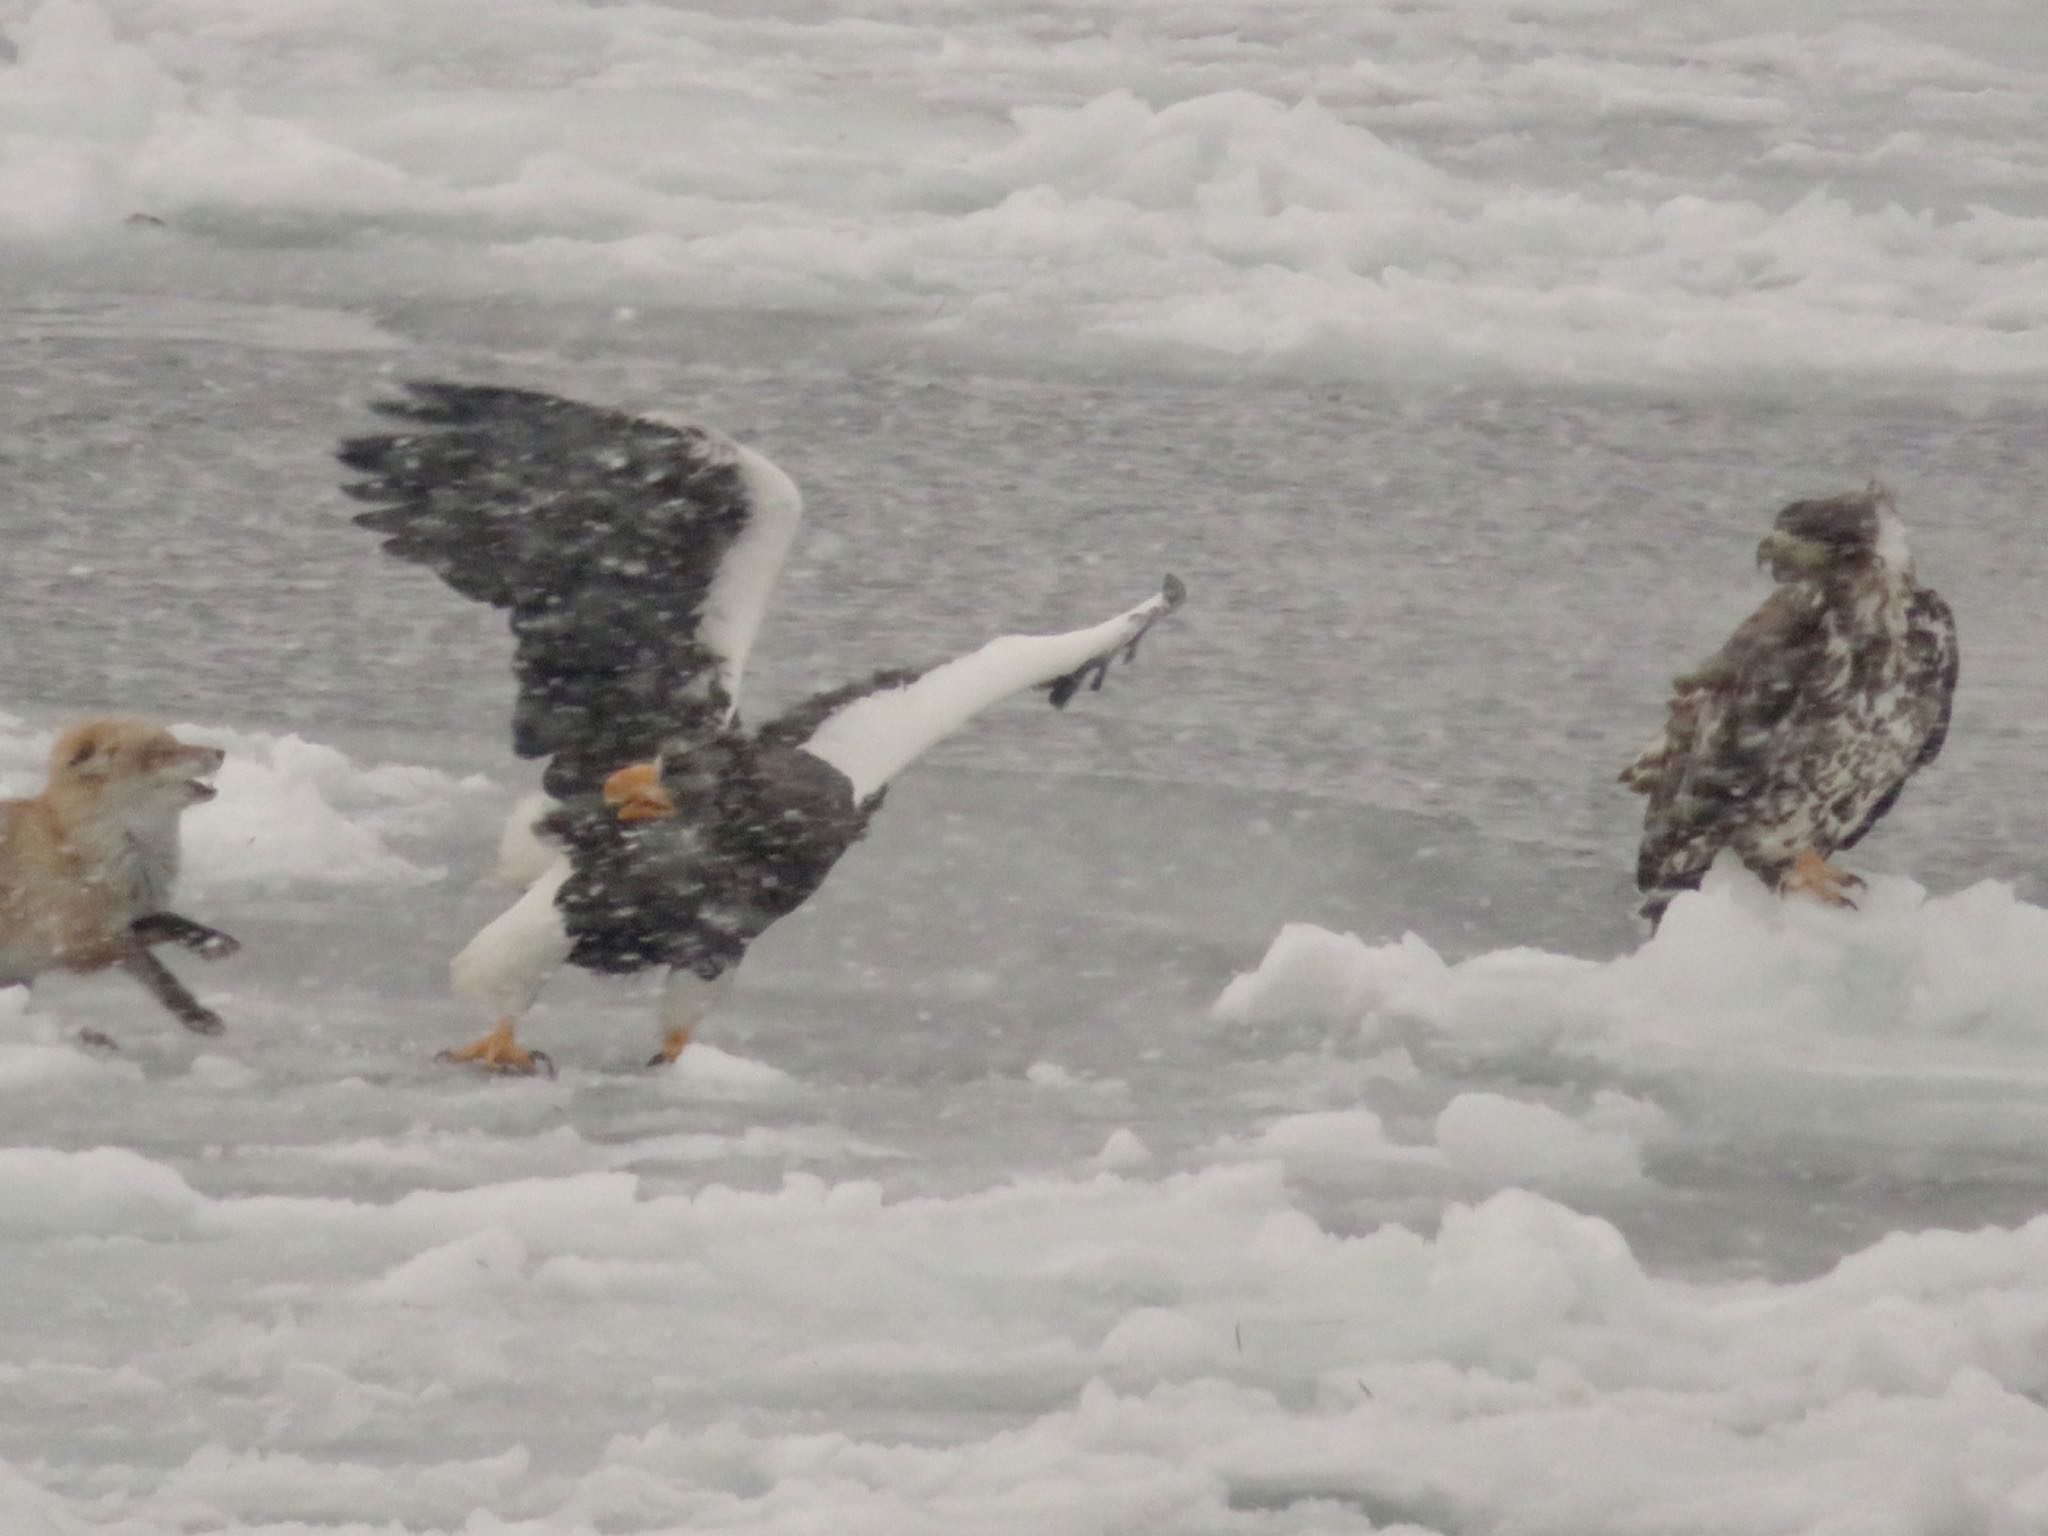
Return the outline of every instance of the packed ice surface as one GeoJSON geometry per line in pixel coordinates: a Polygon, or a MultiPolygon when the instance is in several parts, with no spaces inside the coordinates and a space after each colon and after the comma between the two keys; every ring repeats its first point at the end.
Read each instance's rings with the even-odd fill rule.
{"type": "Polygon", "coordinates": [[[1994,881],[1935,897],[1903,877],[1879,877],[1862,890],[1855,911],[1778,899],[1725,855],[1699,893],[1682,896],[1650,942],[1603,962],[1530,949],[1500,950],[1449,963],[1414,933],[1381,945],[1304,924],[1283,928],[1256,969],[1235,978],[1217,999],[1215,1018],[1239,1028],[1310,1019],[1356,1031],[1367,1047],[1457,1073],[1506,1072],[1528,1079],[1623,1084],[1584,1093],[1573,1115],[1489,1093],[1465,1093],[1448,1104],[1433,1126],[1434,1147],[1449,1172],[1487,1182],[1633,1184],[1665,1146],[1725,1137],[1725,1154],[1833,1139],[1871,1175],[1889,1157],[1911,1170],[1935,1152],[1959,1165],[1972,1157],[2023,1157],[2041,1131],[2048,1074],[2048,914],[1994,881]]]}
{"type": "Polygon", "coordinates": [[[372,0],[304,8],[114,0],[9,0],[0,7],[0,242],[70,284],[84,271],[174,293],[434,292],[783,311],[889,325],[904,344],[958,342],[1045,355],[1381,378],[1500,376],[1660,381],[1784,374],[1883,379],[2038,377],[2048,364],[2039,272],[2048,255],[2048,170],[2032,133],[2048,94],[2048,39],[2030,8],[1820,3],[1790,13],[1749,0],[1535,5],[1466,0],[1381,8],[1327,0],[1234,8],[1190,0],[1114,9],[1059,0],[967,12],[938,0],[899,5],[600,6],[577,0],[372,0]]]}
{"type": "MultiPolygon", "coordinates": [[[[787,1021],[829,1028],[830,997],[792,1004],[770,953],[676,1074],[632,1070],[654,1027],[649,989],[589,984],[533,1024],[567,1067],[558,1082],[481,1082],[423,1060],[470,1022],[440,996],[437,955],[506,893],[477,886],[508,791],[481,777],[363,761],[298,737],[184,726],[231,749],[218,800],[188,817],[189,909],[258,942],[218,968],[174,958],[231,1020],[224,1038],[190,1038],[117,980],[60,979],[0,996],[1,1155],[0,1512],[33,1532],[876,1532],[2033,1532],[2048,1522],[2048,1216],[1953,1231],[1842,1207],[1910,1199],[1916,1180],[2039,1179],[2048,1095],[2048,913],[1989,883],[1942,895],[1879,876],[1856,913],[1782,903],[1724,867],[1638,950],[1605,959],[1506,948],[1448,962],[1416,935],[1381,944],[1294,924],[1199,1017],[1120,1024],[1119,1075],[1042,1055],[954,1080],[841,1045],[805,1055],[787,1021]],[[1789,1182],[1813,1210],[1773,1211],[1748,1180],[1789,1182]],[[1722,1250],[1705,1256],[1668,1224],[1706,1224],[1722,1250]],[[73,1041],[88,1023],[122,1038],[116,1054],[73,1041]]],[[[0,721],[0,788],[30,788],[49,733],[0,721]]]]}

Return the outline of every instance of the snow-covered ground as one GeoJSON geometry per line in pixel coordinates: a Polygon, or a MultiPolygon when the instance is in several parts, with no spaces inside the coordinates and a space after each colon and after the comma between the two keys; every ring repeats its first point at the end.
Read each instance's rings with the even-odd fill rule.
{"type": "Polygon", "coordinates": [[[0,24],[14,58],[0,105],[0,231],[74,280],[81,260],[178,293],[572,294],[604,303],[769,309],[886,325],[901,345],[958,342],[1040,350],[1051,337],[1071,361],[1137,358],[1380,379],[1518,372],[1580,380],[1745,378],[1797,365],[1838,378],[2039,376],[2048,360],[2040,275],[2048,253],[2042,120],[2048,37],[2028,0],[1958,5],[1819,0],[1793,11],[1756,0],[1433,0],[1382,6],[1345,0],[815,4],[589,4],[579,0],[372,0],[282,6],[233,0],[4,0],[0,24]]]}
{"type": "Polygon", "coordinates": [[[55,724],[84,709],[150,710],[229,750],[218,801],[189,815],[181,908],[245,940],[228,962],[169,957],[229,1024],[191,1037],[120,978],[63,978],[0,997],[0,1536],[645,1536],[700,1532],[1200,1536],[2037,1536],[2048,1529],[2048,725],[2040,503],[2048,390],[2048,21],[2031,1],[1584,0],[585,3],[581,0],[0,0],[0,794],[32,789],[55,724]],[[441,372],[702,412],[789,468],[811,506],[749,676],[756,715],[870,669],[1098,616],[1175,569],[1192,595],[1135,666],[1060,716],[1020,700],[916,767],[819,897],[765,938],[677,1071],[640,1070],[656,1034],[648,985],[561,976],[526,1031],[563,1066],[555,1082],[482,1081],[429,1060],[483,1023],[445,991],[447,956],[508,898],[488,881],[499,821],[533,776],[507,752],[502,628],[350,528],[329,451],[391,377],[441,372]],[[1612,779],[1656,722],[1666,679],[1713,647],[1759,593],[1748,555],[1775,505],[1880,475],[1897,487],[1924,573],[1958,608],[1965,659],[1952,743],[1853,860],[1872,880],[1855,913],[1783,905],[1725,869],[1643,943],[1628,882],[1637,805],[1612,779]]]}
{"type": "MultiPolygon", "coordinates": [[[[188,909],[242,930],[250,951],[198,976],[232,1025],[220,1040],[189,1038],[112,980],[60,982],[4,1000],[0,1500],[15,1532],[70,1532],[1393,1531],[2037,1532],[2048,1519],[2048,1216],[1958,1231],[1918,1220],[2001,1193],[2008,1209],[2030,1207],[2048,1142],[2048,913],[1989,883],[1940,897],[1885,876],[1856,914],[1780,905],[1735,871],[1675,905],[1655,942],[1608,961],[1512,948],[1449,964],[1414,934],[1386,944],[1293,925],[1199,1017],[1119,1025],[1119,1068],[997,1051],[964,1074],[847,1045],[798,1049],[789,1027],[829,1028],[832,987],[792,1007],[773,944],[757,960],[762,989],[668,1075],[632,1070],[653,1029],[647,988],[573,986],[532,1028],[566,1064],[558,1082],[480,1082],[423,1060],[471,1022],[435,995],[428,943],[378,940],[491,898],[444,874],[444,855],[499,798],[484,780],[355,762],[297,738],[192,729],[232,748],[219,800],[190,816],[188,909]],[[71,1036],[87,1023],[121,1036],[119,1055],[84,1051],[71,1036]]],[[[954,1011],[1038,980],[997,945],[955,982],[954,1011]]],[[[0,736],[11,787],[45,738],[15,723],[0,736]]]]}

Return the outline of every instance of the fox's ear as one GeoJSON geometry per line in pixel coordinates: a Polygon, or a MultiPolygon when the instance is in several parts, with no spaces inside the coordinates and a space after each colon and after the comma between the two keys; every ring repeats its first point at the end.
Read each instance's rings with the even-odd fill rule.
{"type": "Polygon", "coordinates": [[[74,746],[66,761],[66,767],[83,772],[93,771],[95,760],[99,755],[102,743],[96,735],[86,733],[74,746]]]}

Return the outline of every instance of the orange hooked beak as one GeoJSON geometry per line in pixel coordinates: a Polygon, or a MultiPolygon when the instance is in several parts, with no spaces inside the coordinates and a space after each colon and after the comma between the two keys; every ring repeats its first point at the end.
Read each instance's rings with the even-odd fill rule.
{"type": "Polygon", "coordinates": [[[661,783],[656,765],[650,761],[633,764],[614,772],[603,782],[602,795],[605,802],[613,807],[618,820],[627,821],[664,818],[675,815],[675,804],[661,783]]]}

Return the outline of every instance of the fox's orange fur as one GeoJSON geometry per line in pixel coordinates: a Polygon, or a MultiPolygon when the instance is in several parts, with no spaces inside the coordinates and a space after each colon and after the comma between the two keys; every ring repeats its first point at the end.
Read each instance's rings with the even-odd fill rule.
{"type": "Polygon", "coordinates": [[[50,756],[48,785],[36,796],[0,802],[0,985],[28,983],[47,971],[87,972],[118,965],[136,977],[190,1028],[210,1033],[221,1027],[218,1017],[198,1003],[149,951],[153,943],[176,942],[208,958],[221,958],[239,948],[234,939],[167,910],[179,863],[179,818],[184,810],[214,796],[204,779],[223,762],[220,749],[184,743],[155,722],[129,717],[101,717],[77,721],[61,732],[50,756]]]}

